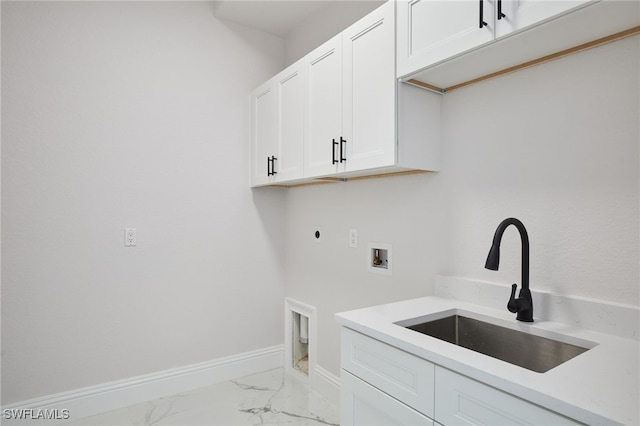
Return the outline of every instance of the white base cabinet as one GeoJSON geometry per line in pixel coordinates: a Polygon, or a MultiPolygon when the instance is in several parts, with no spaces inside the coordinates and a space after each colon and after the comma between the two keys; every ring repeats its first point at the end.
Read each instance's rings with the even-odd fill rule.
{"type": "Polygon", "coordinates": [[[342,342],[341,357],[341,425],[526,425],[533,424],[556,425],[579,425],[580,423],[517,397],[442,367],[350,329],[343,327],[341,333],[342,342]]]}

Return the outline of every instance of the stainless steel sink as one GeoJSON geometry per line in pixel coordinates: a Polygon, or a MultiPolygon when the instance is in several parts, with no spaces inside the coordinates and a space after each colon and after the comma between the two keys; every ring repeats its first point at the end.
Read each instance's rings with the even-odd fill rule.
{"type": "Polygon", "coordinates": [[[424,322],[407,325],[411,320],[403,321],[397,324],[418,332],[501,360],[536,372],[543,373],[573,358],[590,349],[589,347],[584,347],[504,327],[464,316],[454,314],[445,317],[424,322]]]}

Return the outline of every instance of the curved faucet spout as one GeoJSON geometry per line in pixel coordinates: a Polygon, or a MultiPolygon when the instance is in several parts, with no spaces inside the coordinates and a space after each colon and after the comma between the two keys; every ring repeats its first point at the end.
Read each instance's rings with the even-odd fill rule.
{"type": "Polygon", "coordinates": [[[517,312],[517,319],[521,321],[533,322],[533,305],[529,285],[529,241],[526,229],[521,221],[515,218],[507,218],[501,222],[495,232],[491,248],[487,257],[485,268],[492,270],[498,270],[500,257],[500,246],[502,237],[506,228],[512,225],[518,229],[521,239],[522,266],[521,269],[521,283],[522,287],[517,299],[514,297],[516,284],[514,284],[508,305],[508,309],[512,312],[517,312]]]}

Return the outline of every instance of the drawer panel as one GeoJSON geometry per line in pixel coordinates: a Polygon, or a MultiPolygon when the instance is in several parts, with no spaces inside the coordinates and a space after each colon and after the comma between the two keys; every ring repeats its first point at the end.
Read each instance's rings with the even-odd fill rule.
{"type": "Polygon", "coordinates": [[[549,425],[577,425],[581,424],[561,415],[469,378],[440,367],[435,367],[436,390],[435,407],[435,421],[445,425],[528,425],[532,424],[549,425]]]}
{"type": "Polygon", "coordinates": [[[433,421],[429,418],[400,402],[342,369],[341,376],[341,412],[340,425],[345,426],[395,426],[399,425],[426,426],[433,426],[433,421]]]}
{"type": "Polygon", "coordinates": [[[342,336],[341,366],[345,370],[410,406],[427,416],[433,418],[434,406],[434,364],[386,344],[351,330],[343,327],[342,336]]]}

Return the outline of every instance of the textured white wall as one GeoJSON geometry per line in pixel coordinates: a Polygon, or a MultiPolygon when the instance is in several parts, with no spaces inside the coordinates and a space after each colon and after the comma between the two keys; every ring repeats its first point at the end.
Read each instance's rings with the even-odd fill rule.
{"type": "Polygon", "coordinates": [[[443,98],[443,168],[439,173],[298,188],[287,191],[286,225],[285,294],[318,308],[318,363],[338,375],[339,371],[339,331],[332,314],[339,311],[432,294],[435,274],[471,277],[505,283],[520,282],[520,242],[516,229],[507,230],[503,239],[500,272],[485,271],[484,264],[497,224],[511,215],[522,219],[529,232],[531,244],[531,287],[537,289],[636,305],[640,304],[639,245],[640,208],[639,185],[640,98],[639,69],[640,36],[634,37],[456,91],[443,98]],[[389,277],[368,273],[365,266],[367,242],[393,243],[393,276],[389,277]],[[354,227],[360,230],[359,249],[348,249],[348,229],[354,227]],[[323,227],[323,243],[313,243],[313,226],[323,227]]]}
{"type": "Polygon", "coordinates": [[[285,60],[287,65],[294,63],[312,50],[339,33],[358,20],[382,4],[386,0],[358,0],[354,1],[336,0],[329,0],[326,7],[299,24],[285,39],[285,60]]]}
{"type": "Polygon", "coordinates": [[[440,272],[507,282],[520,281],[520,242],[517,230],[509,230],[502,243],[501,269],[498,273],[482,269],[495,228],[504,217],[513,216],[520,218],[528,229],[531,247],[531,286],[555,292],[636,305],[640,304],[639,246],[640,236],[639,192],[640,98],[640,36],[627,39],[481,84],[444,97],[445,156],[444,163],[451,227],[449,253],[440,272]]]}
{"type": "Polygon", "coordinates": [[[217,358],[282,343],[283,195],[249,190],[250,91],[284,67],[284,44],[281,39],[216,20],[207,2],[2,2],[2,404],[217,358]],[[124,248],[124,227],[137,227],[139,244],[134,248],[124,248]]]}

